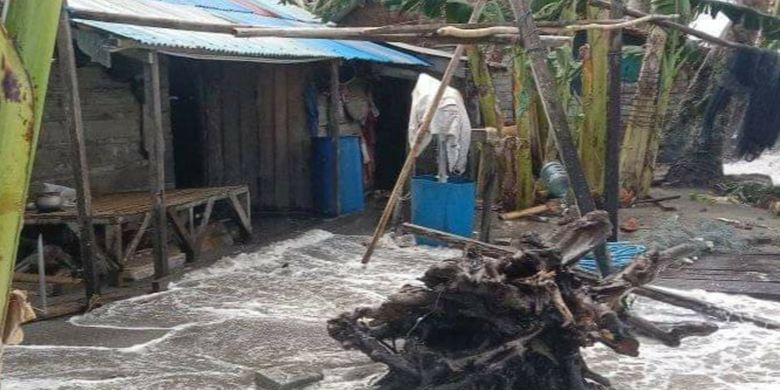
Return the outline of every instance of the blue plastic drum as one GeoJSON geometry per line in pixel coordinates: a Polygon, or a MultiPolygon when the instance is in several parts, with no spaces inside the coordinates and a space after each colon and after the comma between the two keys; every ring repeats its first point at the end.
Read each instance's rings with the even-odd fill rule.
{"type": "MultiPolygon", "coordinates": [[[[418,225],[466,237],[472,237],[474,218],[476,186],[474,182],[463,178],[450,177],[448,182],[442,184],[433,176],[418,176],[413,178],[411,182],[412,204],[412,223],[418,225]]],[[[425,245],[442,245],[437,241],[417,236],[417,243],[425,245]]]]}

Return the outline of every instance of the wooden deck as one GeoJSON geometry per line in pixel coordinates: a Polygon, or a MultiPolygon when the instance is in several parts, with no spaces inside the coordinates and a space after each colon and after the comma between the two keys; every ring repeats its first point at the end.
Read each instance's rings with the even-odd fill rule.
{"type": "MultiPolygon", "coordinates": [[[[151,211],[152,207],[151,198],[149,192],[124,192],[99,195],[94,196],[92,202],[92,219],[111,221],[127,217],[140,215],[151,211]]],[[[185,189],[171,189],[165,191],[165,207],[187,208],[207,203],[209,199],[216,197],[227,198],[232,194],[241,196],[247,192],[247,186],[229,186],[225,187],[191,188],[185,189]]],[[[25,213],[25,223],[36,224],[76,222],[77,218],[76,208],[68,208],[60,211],[44,213],[34,211],[25,213]]]]}
{"type": "Polygon", "coordinates": [[[663,272],[655,284],[670,287],[692,289],[703,289],[709,291],[736,294],[743,294],[766,299],[780,301],[780,253],[747,253],[743,254],[706,256],[701,258],[693,264],[682,267],[668,269],[663,272]]]}
{"type": "MultiPolygon", "coordinates": [[[[216,187],[165,190],[165,210],[174,240],[186,255],[188,262],[195,261],[199,255],[210,219],[216,203],[223,202],[234,211],[233,215],[245,238],[251,237],[252,229],[251,223],[250,194],[247,186],[216,187]]],[[[125,264],[137,250],[143,237],[151,228],[153,202],[149,192],[127,192],[93,196],[92,202],[93,226],[103,234],[104,239],[94,245],[99,259],[105,259],[108,267],[116,277],[116,285],[121,279],[121,273],[125,264]],[[131,232],[131,238],[127,243],[124,239],[127,232],[131,232]]],[[[78,218],[76,207],[50,213],[26,212],[25,217],[25,225],[65,225],[79,237],[78,218]]]]}

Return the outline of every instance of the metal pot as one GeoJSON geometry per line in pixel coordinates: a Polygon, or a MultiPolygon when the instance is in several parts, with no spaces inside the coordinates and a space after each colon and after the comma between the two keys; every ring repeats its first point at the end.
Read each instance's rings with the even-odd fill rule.
{"type": "Polygon", "coordinates": [[[43,193],[38,196],[35,202],[38,211],[43,212],[51,212],[61,210],[63,205],[63,199],[58,192],[46,192],[48,193],[43,193]]]}

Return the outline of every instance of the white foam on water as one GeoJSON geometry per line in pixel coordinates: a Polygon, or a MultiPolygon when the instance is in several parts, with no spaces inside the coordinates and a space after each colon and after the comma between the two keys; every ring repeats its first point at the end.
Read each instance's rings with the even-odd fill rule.
{"type": "MultiPolygon", "coordinates": [[[[585,350],[586,359],[592,369],[612,379],[618,389],[693,389],[698,387],[710,389],[758,389],[770,387],[780,388],[780,331],[763,329],[750,323],[715,321],[720,329],[710,336],[685,338],[679,348],[668,347],[652,340],[642,340],[639,357],[620,356],[603,346],[599,346],[585,350]]],[[[673,290],[709,302],[736,312],[749,313],[776,320],[780,320],[780,304],[748,297],[714,293],[698,290],[684,292],[673,290]]],[[[637,314],[652,321],[663,322],[700,321],[708,319],[692,311],[641,298],[632,305],[637,314]]]]}
{"type": "Polygon", "coordinates": [[[767,151],[753,161],[749,161],[741,160],[723,164],[724,175],[757,174],[763,174],[771,177],[774,185],[780,185],[780,150],[778,151],[767,151]]]}
{"type": "MultiPolygon", "coordinates": [[[[359,352],[345,351],[327,335],[325,323],[330,318],[360,306],[376,305],[404,284],[420,283],[416,280],[432,263],[460,254],[452,249],[423,247],[400,248],[389,243],[377,249],[369,266],[360,264],[366,237],[336,235],[316,229],[293,239],[282,241],[254,252],[225,258],[210,267],[188,274],[165,292],[116,302],[70,320],[74,326],[115,329],[119,332],[153,330],[166,333],[130,347],[118,348],[83,346],[10,346],[6,353],[4,387],[10,389],[152,389],[189,388],[230,389],[251,387],[255,370],[325,372],[325,379],[309,388],[327,390],[366,389],[384,373],[384,366],[372,363],[359,352]]],[[[721,330],[710,336],[685,339],[681,348],[670,348],[644,340],[640,358],[619,357],[604,347],[589,348],[585,353],[591,368],[612,378],[620,389],[649,390],[661,389],[678,390],[700,387],[715,390],[780,388],[780,375],[780,332],[761,329],[748,324],[720,322],[721,330]]],[[[735,310],[780,319],[780,304],[741,297],[695,291],[692,295],[735,310]]],[[[641,299],[634,306],[641,315],[655,321],[701,320],[696,313],[641,299]]]]}

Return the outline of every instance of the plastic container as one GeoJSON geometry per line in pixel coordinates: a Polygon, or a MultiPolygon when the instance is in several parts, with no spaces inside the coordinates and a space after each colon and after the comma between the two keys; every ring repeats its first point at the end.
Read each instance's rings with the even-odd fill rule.
{"type": "MultiPolygon", "coordinates": [[[[412,205],[412,223],[422,226],[466,237],[471,237],[473,228],[474,218],[476,186],[474,182],[462,178],[450,177],[448,182],[440,183],[435,176],[431,175],[413,177],[411,181],[412,205]]],[[[417,243],[427,245],[440,245],[440,242],[422,237],[417,237],[417,243]]]]}
{"type": "Polygon", "coordinates": [[[312,138],[312,187],[314,208],[318,213],[328,216],[334,216],[348,214],[362,211],[364,207],[362,155],[358,136],[341,136],[339,148],[339,175],[340,203],[340,215],[335,208],[333,185],[335,180],[332,176],[333,152],[331,137],[318,137],[312,138]]]}
{"type": "Polygon", "coordinates": [[[550,161],[544,164],[540,172],[541,178],[549,192],[550,196],[557,198],[562,198],[569,192],[569,178],[565,169],[561,163],[557,161],[550,161]]]}

